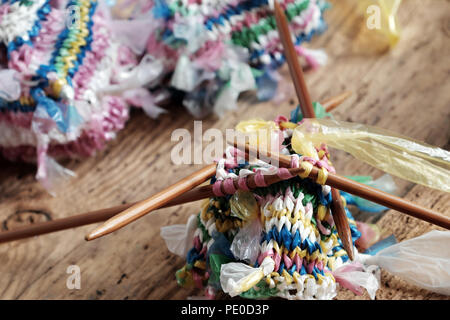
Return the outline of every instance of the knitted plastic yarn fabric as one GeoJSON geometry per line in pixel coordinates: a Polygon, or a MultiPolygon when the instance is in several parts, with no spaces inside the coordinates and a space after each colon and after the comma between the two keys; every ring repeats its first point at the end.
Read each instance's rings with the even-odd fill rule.
{"type": "MultiPolygon", "coordinates": [[[[116,0],[112,11],[117,17],[128,18],[145,21],[154,20],[154,29],[147,44],[147,54],[154,59],[154,64],[162,71],[156,76],[152,87],[156,90],[163,88],[182,96],[184,106],[196,117],[201,117],[213,111],[219,115],[236,108],[236,102],[240,92],[257,89],[257,97],[261,100],[267,100],[275,97],[280,76],[275,71],[285,62],[274,16],[267,0],[173,1],[116,0]]],[[[328,4],[321,0],[288,0],[280,2],[289,21],[297,51],[305,64],[314,67],[326,63],[326,54],[319,50],[306,49],[301,45],[326,28],[322,15],[328,4]]]]}
{"type": "Polygon", "coordinates": [[[101,9],[97,1],[82,0],[51,2],[47,0],[24,1],[10,0],[2,0],[0,7],[0,152],[8,159],[13,160],[37,161],[38,167],[37,178],[42,181],[47,188],[51,188],[51,179],[71,172],[59,166],[53,158],[81,156],[90,156],[107,142],[115,137],[115,133],[124,127],[124,123],[128,118],[129,106],[128,102],[135,104],[137,95],[143,90],[130,73],[137,69],[136,55],[127,47],[116,42],[108,24],[108,10],[101,9]]]}
{"type": "MultiPolygon", "coordinates": [[[[92,155],[114,137],[127,120],[130,106],[142,107],[149,116],[156,118],[160,113],[169,111],[157,106],[162,100],[182,98],[183,103],[194,116],[201,117],[213,111],[219,115],[236,108],[239,94],[244,91],[257,89],[257,95],[262,101],[275,97],[280,76],[275,71],[284,61],[275,22],[267,1],[153,1],[131,0],[120,1],[68,0],[0,0],[0,154],[12,161],[37,161],[38,167],[37,177],[47,189],[52,189],[53,182],[72,173],[59,165],[54,159],[92,155]]],[[[284,1],[283,4],[295,38],[297,51],[310,66],[318,65],[323,59],[323,53],[301,47],[302,43],[325,28],[321,13],[327,6],[320,0],[284,1]]]]}
{"type": "MultiPolygon", "coordinates": [[[[244,162],[240,151],[229,147],[223,159],[218,161],[216,174],[210,182],[216,186],[222,181],[224,188],[214,188],[216,196],[205,201],[199,214],[191,216],[186,226],[180,225],[165,227],[160,231],[170,251],[186,258],[186,265],[175,274],[180,286],[204,288],[206,297],[213,298],[220,289],[231,296],[239,295],[245,298],[264,298],[276,296],[288,299],[332,299],[336,294],[337,282],[357,293],[361,284],[352,283],[344,274],[349,271],[365,271],[359,273],[366,282],[376,287],[376,280],[359,265],[350,261],[339,237],[332,217],[330,187],[320,182],[298,176],[267,186],[261,176],[268,174],[277,174],[286,178],[287,170],[275,167],[260,160],[254,163],[244,162]],[[259,188],[249,191],[245,181],[247,174],[256,173],[255,181],[259,188]],[[239,178],[240,190],[236,190],[231,183],[226,183],[227,179],[239,178]]],[[[274,122],[269,122],[275,134],[284,138],[279,152],[291,155],[291,166],[308,168],[315,164],[323,173],[335,171],[329,159],[329,153],[324,145],[317,149],[317,158],[301,156],[294,153],[290,147],[292,128],[298,121],[287,122],[286,118],[280,117],[274,122]]],[[[345,207],[350,226],[353,243],[361,236],[349,210],[345,207]]],[[[256,122],[248,125],[260,125],[256,122]]]]}

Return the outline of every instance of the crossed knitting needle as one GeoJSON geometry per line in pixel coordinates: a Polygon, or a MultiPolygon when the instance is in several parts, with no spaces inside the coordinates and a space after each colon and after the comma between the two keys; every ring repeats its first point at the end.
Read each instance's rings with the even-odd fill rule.
{"type": "MultiPolygon", "coordinates": [[[[450,228],[450,219],[432,211],[414,204],[402,199],[344,178],[338,175],[329,173],[326,181],[332,188],[332,205],[333,217],[340,237],[350,259],[353,259],[353,247],[350,230],[344,207],[339,192],[335,189],[340,189],[405,213],[436,224],[450,228]]],[[[110,219],[87,235],[85,240],[92,240],[110,233],[134,221],[142,216],[174,199],[184,184],[183,180],[169,189],[161,192],[150,198],[139,203],[110,219]]],[[[286,18],[278,3],[274,1],[275,16],[285,54],[304,117],[314,118],[315,114],[303,75],[302,69],[297,59],[294,46],[292,42],[286,18]]],[[[281,155],[273,155],[283,167],[289,167],[291,162],[289,157],[281,155]]],[[[251,150],[257,153],[261,151],[247,144],[242,146],[235,142],[235,147],[248,153],[251,150]]],[[[307,177],[317,179],[319,175],[318,168],[313,168],[307,177]]],[[[239,186],[238,181],[233,179],[233,184],[235,191],[239,186]]],[[[282,180],[279,176],[275,176],[273,181],[277,182],[282,180]]],[[[212,186],[208,186],[213,196],[212,186]]],[[[211,171],[214,169],[206,167],[211,171]]]]}
{"type": "MultiPolygon", "coordinates": [[[[409,215],[434,224],[450,230],[450,218],[442,215],[434,211],[376,189],[338,175],[329,173],[326,182],[329,185],[409,215]]],[[[111,218],[123,211],[134,206],[139,206],[142,202],[137,202],[89,212],[74,216],[36,224],[0,233],[0,243],[7,242],[30,237],[101,222],[111,218]]],[[[212,186],[208,185],[206,186],[201,186],[186,192],[178,197],[169,201],[160,197],[158,205],[155,205],[155,209],[169,207],[199,200],[215,196],[212,186]]],[[[272,154],[263,150],[258,149],[249,145],[240,145],[236,143],[235,146],[249,154],[254,154],[258,155],[260,152],[273,161],[277,161],[281,164],[290,162],[290,157],[278,154],[272,154]]],[[[277,172],[276,177],[264,176],[264,181],[268,185],[282,180],[277,172]]],[[[316,181],[319,174],[319,168],[312,167],[308,177],[316,181]]],[[[289,172],[292,175],[304,173],[301,167],[300,168],[290,169],[289,172]]],[[[256,185],[254,178],[250,177],[246,185],[250,188],[256,185]]],[[[235,188],[239,187],[239,181],[233,181],[235,188]]],[[[206,169],[214,168],[215,173],[215,165],[208,165],[206,169]]],[[[152,197],[146,200],[148,201],[154,197],[152,197]]],[[[222,193],[224,188],[221,186],[222,193]]]]}
{"type": "MultiPolygon", "coordinates": [[[[148,214],[152,209],[148,209],[150,199],[155,197],[150,198],[142,201],[89,212],[68,217],[17,228],[18,229],[0,232],[0,243],[12,241],[35,236],[101,222],[105,221],[138,204],[141,209],[144,202],[148,214]]],[[[181,189],[185,192],[177,197],[172,197],[170,201],[161,196],[160,201],[165,204],[160,203],[152,206],[154,211],[158,208],[173,206],[199,200],[213,196],[209,187],[205,186],[199,187],[191,191],[191,189],[212,177],[216,173],[216,168],[215,164],[211,164],[189,176],[185,179],[195,178],[196,182],[192,184],[184,184],[178,191],[181,189]]],[[[349,92],[345,92],[321,102],[326,111],[329,112],[334,109],[347,99],[352,94],[349,92]]],[[[170,186],[158,194],[162,195],[173,186],[170,186]]],[[[138,215],[141,217],[146,213],[138,215]]]]}
{"type": "MultiPolygon", "coordinates": [[[[216,188],[212,185],[202,186],[186,192],[177,198],[161,196],[165,194],[172,194],[171,189],[178,186],[180,182],[143,201],[139,202],[117,215],[111,218],[86,236],[86,240],[93,240],[113,232],[130,223],[157,208],[199,200],[205,198],[221,196],[228,194],[232,194],[242,187],[239,178],[229,180],[233,183],[231,188],[225,188],[226,180],[217,182],[216,188]]],[[[409,215],[445,228],[450,230],[450,219],[434,211],[382,191],[330,172],[323,183],[335,188],[355,195],[409,215]]],[[[286,169],[288,173],[280,171],[273,175],[264,175],[264,183],[260,184],[255,181],[257,174],[250,175],[246,182],[247,188],[251,190],[259,186],[266,186],[298,175],[304,178],[318,180],[321,174],[317,167],[312,166],[307,169],[301,163],[299,168],[286,169]]],[[[266,158],[279,163],[281,168],[290,167],[292,157],[265,150],[246,143],[244,144],[234,141],[230,143],[236,148],[245,152],[249,159],[252,155],[257,158],[266,158]]],[[[210,165],[199,171],[210,170],[215,169],[214,165],[210,165]]],[[[182,180],[189,180],[198,173],[194,174],[182,180]]],[[[343,219],[340,215],[337,219],[343,219]]]]}
{"type": "MultiPolygon", "coordinates": [[[[275,0],[275,16],[278,29],[293,82],[303,115],[307,118],[315,118],[315,113],[303,74],[302,68],[299,63],[291,37],[286,18],[278,3],[275,0]]],[[[182,180],[166,193],[159,193],[150,200],[141,203],[126,210],[115,217],[110,219],[87,235],[85,240],[92,240],[112,232],[134,221],[154,209],[160,195],[166,198],[168,201],[172,200],[172,196],[176,196],[178,192],[187,181],[182,180]]],[[[353,252],[353,245],[350,228],[343,203],[339,192],[333,188],[331,189],[332,197],[331,209],[338,233],[342,241],[343,246],[352,261],[354,257],[353,252]]],[[[286,162],[281,164],[285,167],[290,167],[290,159],[286,162]]]]}
{"type": "MultiPolygon", "coordinates": [[[[315,112],[311,100],[303,74],[303,71],[298,59],[292,39],[286,17],[278,2],[279,1],[273,1],[276,22],[281,42],[283,46],[284,52],[300,105],[302,113],[305,118],[316,118],[315,112]]],[[[354,257],[353,252],[353,245],[350,228],[345,210],[339,191],[332,187],[331,192],[332,197],[331,208],[332,214],[339,236],[342,241],[343,246],[351,261],[354,257]]]]}
{"type": "MultiPolygon", "coordinates": [[[[192,189],[207,180],[215,174],[215,164],[206,167],[149,198],[143,201],[90,212],[79,215],[38,224],[0,233],[0,242],[5,242],[104,221],[110,219],[103,225],[96,229],[85,238],[88,240],[92,240],[112,232],[134,221],[148,213],[159,208],[172,206],[215,196],[213,186],[203,186],[192,189]]],[[[450,219],[432,210],[420,206],[413,203],[332,173],[329,173],[325,183],[333,187],[353,194],[442,227],[450,230],[450,219]]],[[[303,108],[310,108],[311,105],[302,74],[298,72],[302,68],[293,69],[298,62],[294,54],[286,52],[286,55],[300,103],[303,108]],[[304,89],[300,88],[303,82],[304,89]]],[[[246,144],[233,143],[235,147],[249,154],[263,154],[271,159],[280,163],[280,167],[290,167],[290,157],[278,154],[273,154],[246,144]]],[[[305,167],[287,169],[282,175],[280,170],[274,175],[263,175],[264,185],[269,185],[293,176],[298,175],[305,177],[305,167]]],[[[348,223],[346,217],[335,214],[344,209],[338,192],[333,191],[333,216],[337,227],[344,224],[338,220],[342,218],[348,223]]],[[[328,113],[349,96],[348,92],[322,102],[328,113]]],[[[250,175],[246,181],[246,185],[250,190],[258,186],[255,180],[256,175],[250,175]]],[[[319,175],[319,168],[311,167],[307,176],[312,179],[317,179],[319,175]]],[[[307,117],[314,117],[314,110],[302,109],[302,113],[307,117]]],[[[280,18],[280,8],[276,2],[275,7],[278,26],[280,18]]],[[[239,178],[231,182],[236,191],[239,187],[239,178]]],[[[223,181],[219,186],[220,193],[226,193],[223,181]]],[[[340,227],[342,229],[348,234],[348,229],[340,227]]],[[[283,42],[283,30],[281,36],[283,42]]],[[[345,236],[341,237],[344,242],[345,236]]],[[[285,49],[287,44],[283,43],[285,49]]],[[[350,248],[347,252],[351,254],[350,248]]]]}

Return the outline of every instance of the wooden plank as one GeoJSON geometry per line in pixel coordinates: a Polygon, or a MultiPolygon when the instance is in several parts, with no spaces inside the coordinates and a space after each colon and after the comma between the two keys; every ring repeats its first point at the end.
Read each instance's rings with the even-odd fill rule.
{"type": "MultiPolygon", "coordinates": [[[[399,18],[403,31],[401,41],[393,51],[383,55],[362,54],[356,47],[361,20],[350,14],[353,7],[349,1],[332,1],[334,8],[326,14],[330,28],[324,35],[314,40],[312,48],[324,47],[329,56],[329,64],[319,70],[305,73],[313,100],[320,100],[349,89],[355,94],[334,112],[336,118],[383,127],[435,145],[448,147],[450,74],[449,1],[409,0],[401,4],[399,18]]],[[[199,202],[173,208],[163,209],[107,237],[88,243],[82,239],[91,226],[1,245],[0,250],[1,258],[0,299],[166,299],[185,298],[199,292],[181,289],[177,286],[174,274],[184,263],[183,259],[176,257],[167,250],[159,234],[161,226],[186,222],[189,215],[199,212],[199,202]],[[78,265],[81,270],[81,290],[69,290],[66,286],[67,275],[66,270],[69,265],[78,265]]],[[[0,217],[3,227],[9,228],[42,219],[54,219],[145,198],[198,169],[199,165],[171,166],[170,151],[176,142],[169,143],[172,131],[179,127],[193,131],[193,119],[180,107],[173,107],[174,111],[156,121],[149,119],[141,112],[134,111],[126,127],[106,149],[90,159],[68,161],[63,164],[78,174],[54,199],[34,181],[35,168],[30,165],[15,165],[5,162],[0,162],[0,217]]],[[[239,110],[228,114],[222,119],[210,117],[203,121],[203,132],[209,128],[230,129],[242,119],[259,118],[272,119],[279,114],[287,115],[296,104],[288,100],[281,104],[262,103],[254,105],[241,101],[239,110]]],[[[389,212],[378,222],[387,234],[394,233],[400,241],[428,231],[429,226],[395,212],[389,212]]],[[[401,194],[414,201],[442,212],[448,211],[450,200],[448,194],[419,187],[397,180],[401,194]]],[[[383,284],[377,298],[442,298],[405,284],[383,272],[383,284]]],[[[333,161],[339,173],[347,175],[370,174],[377,176],[381,173],[343,153],[333,151],[333,161]]],[[[346,291],[340,294],[338,298],[356,298],[346,291]]],[[[372,222],[378,218],[365,216],[372,222]]],[[[287,76],[287,68],[282,73],[287,76]]]]}

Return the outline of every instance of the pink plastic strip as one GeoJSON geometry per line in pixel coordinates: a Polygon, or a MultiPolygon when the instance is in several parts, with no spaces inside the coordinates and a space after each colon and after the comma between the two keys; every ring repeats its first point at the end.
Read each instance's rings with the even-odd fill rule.
{"type": "Polygon", "coordinates": [[[224,190],[226,194],[234,194],[237,190],[234,185],[233,180],[232,178],[229,178],[225,180],[223,186],[224,186],[224,190]]]}
{"type": "Polygon", "coordinates": [[[299,156],[295,154],[296,155],[291,155],[291,167],[294,168],[298,168],[299,166],[299,156]]]}
{"type": "Polygon", "coordinates": [[[261,171],[258,171],[255,176],[254,179],[256,186],[261,187],[266,187],[267,185],[264,179],[264,176],[261,171]]]}
{"type": "Polygon", "coordinates": [[[284,168],[279,168],[277,174],[280,178],[284,180],[289,179],[293,177],[294,177],[289,171],[288,169],[284,168]]]}
{"type": "Polygon", "coordinates": [[[221,190],[221,188],[222,182],[220,181],[216,181],[213,185],[213,191],[214,195],[219,196],[219,197],[224,196],[224,195],[221,190]]]}
{"type": "Polygon", "coordinates": [[[249,191],[249,189],[247,185],[247,178],[240,177],[238,180],[238,185],[239,189],[247,191],[249,191]]]}

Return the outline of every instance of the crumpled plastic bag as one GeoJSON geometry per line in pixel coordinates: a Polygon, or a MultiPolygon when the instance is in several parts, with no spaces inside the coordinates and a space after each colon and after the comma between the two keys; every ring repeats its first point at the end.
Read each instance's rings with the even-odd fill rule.
{"type": "Polygon", "coordinates": [[[111,84],[100,90],[98,90],[105,94],[118,94],[128,90],[142,87],[151,86],[161,78],[164,74],[164,63],[163,59],[158,59],[148,54],[147,54],[141,59],[140,64],[132,68],[126,69],[118,74],[115,75],[115,80],[118,84],[111,84]]]}
{"type": "Polygon", "coordinates": [[[307,151],[312,150],[314,145],[326,144],[330,147],[339,149],[348,152],[358,159],[386,172],[412,182],[447,192],[450,192],[450,152],[440,148],[429,145],[381,128],[330,119],[305,119],[302,123],[294,129],[292,140],[293,149],[299,154],[308,155],[307,151]]]}
{"type": "Polygon", "coordinates": [[[361,263],[357,262],[352,262],[354,263],[344,265],[334,271],[333,270],[333,275],[338,283],[345,288],[346,288],[358,295],[363,295],[363,288],[366,289],[371,299],[375,299],[375,294],[379,287],[379,273],[376,272],[376,266],[371,266],[366,269],[361,263]]]}
{"type": "Polygon", "coordinates": [[[384,50],[393,48],[397,44],[400,39],[400,29],[397,17],[398,11],[402,0],[359,0],[355,13],[365,16],[361,19],[364,24],[355,40],[357,42],[353,45],[364,45],[371,48],[367,48],[367,53],[372,52],[384,52],[384,50]],[[366,39],[360,39],[364,37],[366,39]]]}
{"type": "Polygon", "coordinates": [[[76,176],[75,172],[74,172],[69,169],[65,168],[57,162],[51,157],[47,156],[45,152],[42,157],[39,154],[39,149],[38,152],[38,170],[36,174],[36,180],[40,182],[48,192],[51,196],[55,197],[60,186],[66,183],[71,178],[76,176]]]}
{"type": "Polygon", "coordinates": [[[206,80],[210,80],[215,77],[215,73],[211,71],[204,70],[197,68],[187,55],[183,55],[179,57],[179,58],[171,79],[171,86],[178,89],[183,91],[190,92],[194,90],[199,84],[206,80]]]}
{"type": "Polygon", "coordinates": [[[211,235],[214,240],[211,245],[208,246],[208,249],[206,254],[207,256],[207,260],[212,255],[216,254],[222,255],[230,259],[235,260],[234,256],[230,249],[230,242],[224,234],[214,230],[211,235]]]}
{"type": "Polygon", "coordinates": [[[256,219],[258,216],[259,210],[259,206],[252,192],[248,191],[238,190],[230,199],[231,216],[236,217],[244,221],[250,221],[256,219]]]}
{"type": "Polygon", "coordinates": [[[233,49],[225,49],[224,58],[220,69],[219,70],[218,75],[221,80],[227,83],[220,93],[214,105],[214,112],[219,116],[223,116],[226,111],[237,109],[237,100],[241,92],[256,89],[256,82],[250,66],[246,62],[245,52],[244,54],[241,49],[233,47],[233,49]]]}
{"type": "MultiPolygon", "coordinates": [[[[363,252],[364,254],[373,255],[377,254],[380,251],[388,247],[397,243],[399,243],[393,234],[377,242],[363,252]]],[[[358,229],[359,231],[359,226],[358,229]]]]}
{"type": "Polygon", "coordinates": [[[69,140],[75,140],[79,135],[79,124],[85,120],[78,114],[77,109],[73,106],[57,102],[42,95],[36,95],[35,99],[38,101],[36,108],[34,112],[31,127],[36,139],[37,145],[37,159],[38,169],[36,174],[36,178],[52,196],[56,196],[56,192],[61,184],[65,182],[71,177],[75,176],[74,172],[61,166],[52,158],[47,155],[49,145],[51,144],[49,132],[58,132],[69,140]]]}
{"type": "Polygon", "coordinates": [[[376,265],[414,285],[434,292],[446,295],[450,295],[450,231],[442,231],[434,230],[421,236],[395,244],[380,251],[375,256],[364,255],[360,255],[365,265],[376,265]]]}
{"type": "Polygon", "coordinates": [[[175,17],[175,22],[173,26],[173,36],[177,39],[184,40],[186,44],[185,48],[189,54],[196,52],[204,43],[208,39],[204,33],[202,17],[197,15],[193,15],[191,16],[185,16],[183,17],[179,16],[175,17]]]}
{"type": "Polygon", "coordinates": [[[134,89],[128,90],[123,93],[123,97],[127,100],[126,101],[134,106],[140,106],[147,115],[153,119],[157,119],[160,114],[168,112],[162,108],[157,105],[157,97],[154,97],[147,89],[143,88],[134,89]]]}
{"type": "Polygon", "coordinates": [[[2,69],[0,72],[0,99],[8,101],[14,101],[20,99],[21,88],[18,71],[11,69],[2,69]]]}
{"type": "Polygon", "coordinates": [[[261,239],[262,227],[259,219],[254,219],[249,222],[243,227],[239,231],[235,236],[231,245],[231,251],[236,258],[240,260],[244,261],[252,265],[254,264],[260,252],[260,248],[259,244],[261,239]]]}
{"type": "Polygon", "coordinates": [[[272,258],[266,257],[258,268],[254,268],[248,265],[241,263],[236,263],[234,262],[221,265],[220,280],[221,286],[223,291],[233,297],[248,290],[258,283],[264,276],[270,274],[274,270],[275,264],[272,258]]]}
{"type": "Polygon", "coordinates": [[[364,252],[374,244],[380,240],[381,235],[381,231],[379,227],[377,225],[373,224],[369,224],[358,221],[356,221],[358,231],[360,231],[361,235],[356,241],[355,244],[360,252],[364,252]]]}
{"type": "Polygon", "coordinates": [[[152,19],[151,16],[146,16],[145,19],[123,20],[109,20],[108,22],[110,29],[113,33],[118,42],[130,48],[135,54],[140,55],[145,51],[148,39],[152,33],[156,32],[157,27],[159,27],[158,19],[152,19]]]}
{"type": "Polygon", "coordinates": [[[187,224],[180,224],[162,227],[160,233],[161,237],[165,240],[166,245],[169,251],[183,258],[185,258],[189,250],[192,246],[194,235],[197,225],[197,219],[196,215],[191,215],[188,220],[187,224]]]}

